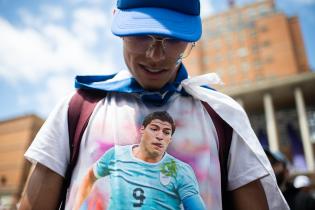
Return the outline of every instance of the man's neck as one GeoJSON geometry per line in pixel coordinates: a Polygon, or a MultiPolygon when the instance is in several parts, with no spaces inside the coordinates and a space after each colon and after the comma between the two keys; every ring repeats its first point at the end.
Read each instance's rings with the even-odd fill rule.
{"type": "Polygon", "coordinates": [[[149,155],[145,155],[147,154],[144,149],[141,148],[140,145],[138,145],[132,148],[132,152],[133,156],[139,159],[149,163],[155,163],[159,162],[162,158],[163,156],[150,157],[149,155]]]}

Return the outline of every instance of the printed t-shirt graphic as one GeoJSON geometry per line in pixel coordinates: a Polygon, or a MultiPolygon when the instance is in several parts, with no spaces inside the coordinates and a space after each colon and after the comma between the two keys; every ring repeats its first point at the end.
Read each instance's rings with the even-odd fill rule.
{"type": "Polygon", "coordinates": [[[177,159],[166,153],[162,159],[156,163],[148,163],[136,158],[132,154],[132,145],[125,146],[117,146],[110,149],[93,165],[94,173],[97,178],[108,176],[111,188],[109,204],[108,209],[122,209],[126,208],[131,209],[139,207],[142,209],[147,209],[151,208],[156,209],[180,209],[181,201],[186,198],[199,193],[198,190],[198,184],[193,171],[189,165],[177,159]]]}

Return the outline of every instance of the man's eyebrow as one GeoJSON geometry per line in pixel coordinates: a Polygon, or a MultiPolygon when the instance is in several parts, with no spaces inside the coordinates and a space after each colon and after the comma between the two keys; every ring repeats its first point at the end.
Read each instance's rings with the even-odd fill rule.
{"type": "MultiPolygon", "coordinates": [[[[165,126],[165,125],[169,126],[169,124],[167,123],[163,124],[165,123],[161,123],[155,124],[157,123],[153,123],[149,124],[160,128],[162,126],[158,125],[161,124],[165,126]]],[[[172,130],[171,127],[172,126],[165,128],[162,129],[167,129],[172,130]]]]}

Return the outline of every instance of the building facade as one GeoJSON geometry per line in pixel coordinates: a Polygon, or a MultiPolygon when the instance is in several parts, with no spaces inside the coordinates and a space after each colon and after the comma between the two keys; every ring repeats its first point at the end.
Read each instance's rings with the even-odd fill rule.
{"type": "Polygon", "coordinates": [[[28,115],[0,122],[0,191],[0,209],[3,210],[15,209],[15,206],[20,197],[22,192],[30,170],[31,166],[30,162],[24,159],[24,154],[26,150],[34,138],[39,129],[43,123],[43,120],[38,117],[34,115],[28,115]]]}
{"type": "Polygon", "coordinates": [[[234,87],[224,87],[221,90],[235,99],[242,105],[248,114],[254,130],[263,146],[268,146],[274,151],[280,151],[285,154],[292,166],[293,172],[314,172],[315,163],[314,162],[315,158],[314,154],[315,148],[315,72],[306,72],[295,75],[282,78],[259,81],[249,84],[245,84],[234,87]]]}
{"type": "Polygon", "coordinates": [[[314,172],[315,165],[314,161],[315,125],[315,73],[310,70],[307,59],[300,27],[298,17],[288,17],[282,12],[277,10],[273,0],[260,0],[242,7],[232,7],[228,11],[203,19],[203,38],[197,43],[196,47],[185,62],[187,69],[191,70],[190,75],[197,75],[212,72],[218,73],[225,85],[224,87],[214,87],[231,96],[241,103],[248,114],[253,127],[259,139],[264,146],[269,146],[273,151],[281,150],[292,164],[294,170],[300,172],[314,172]]]}
{"type": "Polygon", "coordinates": [[[206,73],[210,71],[218,73],[226,84],[230,86],[252,82],[271,78],[276,78],[293,75],[309,71],[309,69],[301,33],[299,22],[297,17],[288,17],[283,13],[277,10],[272,0],[264,0],[240,8],[234,7],[227,11],[204,19],[203,22],[203,34],[202,38],[185,63],[188,69],[192,69],[190,75],[196,75],[206,73]]]}

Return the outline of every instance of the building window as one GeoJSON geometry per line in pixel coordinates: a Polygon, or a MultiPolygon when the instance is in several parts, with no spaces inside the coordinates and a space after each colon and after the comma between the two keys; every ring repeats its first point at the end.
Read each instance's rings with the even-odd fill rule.
{"type": "Polygon", "coordinates": [[[252,45],[252,51],[254,54],[258,53],[259,49],[259,48],[257,44],[253,44],[255,45],[252,45]]]}
{"type": "Polygon", "coordinates": [[[203,62],[208,65],[210,62],[210,57],[206,56],[203,57],[203,62]]]}
{"type": "Polygon", "coordinates": [[[216,73],[221,77],[222,77],[224,73],[221,68],[216,68],[218,69],[214,69],[212,72],[216,73]]]}
{"type": "Polygon", "coordinates": [[[254,65],[255,69],[260,69],[261,67],[261,61],[257,59],[257,60],[254,61],[254,65]]]}
{"type": "Polygon", "coordinates": [[[261,25],[259,31],[263,33],[268,31],[268,27],[266,25],[262,25],[262,27],[261,25]]]}
{"type": "Polygon", "coordinates": [[[217,18],[216,21],[216,28],[220,30],[220,29],[222,26],[222,22],[221,18],[217,18]]]}
{"type": "Polygon", "coordinates": [[[229,66],[228,71],[229,74],[234,75],[236,74],[236,67],[234,65],[230,65],[232,66],[229,66]]]}
{"type": "Polygon", "coordinates": [[[217,62],[221,62],[222,61],[222,57],[220,55],[216,55],[215,58],[216,63],[217,62]]]}
{"type": "Polygon", "coordinates": [[[270,46],[270,41],[266,40],[262,43],[263,48],[264,47],[266,47],[270,46]]]}
{"type": "Polygon", "coordinates": [[[240,13],[237,13],[237,18],[239,23],[242,23],[243,22],[243,18],[242,13],[238,12],[240,13]]]}
{"type": "Polygon", "coordinates": [[[241,57],[246,57],[248,55],[248,51],[247,48],[239,48],[237,52],[238,52],[238,56],[241,57]]]}
{"type": "Polygon", "coordinates": [[[233,52],[232,51],[228,51],[226,54],[227,61],[230,62],[231,62],[231,61],[233,57],[233,52]]]}
{"type": "Polygon", "coordinates": [[[232,37],[231,33],[227,33],[229,34],[226,34],[225,39],[226,43],[229,44],[232,42],[232,37]]]}
{"type": "Polygon", "coordinates": [[[238,38],[240,42],[246,41],[245,40],[245,31],[240,31],[238,34],[238,38]]]}
{"type": "Polygon", "coordinates": [[[221,44],[220,40],[215,40],[213,43],[213,47],[218,50],[219,49],[221,48],[221,44]]]}
{"type": "Polygon", "coordinates": [[[307,114],[308,116],[309,130],[312,143],[315,143],[315,110],[311,110],[310,112],[309,110],[307,114]]]}
{"type": "Polygon", "coordinates": [[[260,16],[264,16],[271,12],[271,10],[267,7],[264,5],[263,5],[259,7],[259,14],[260,16]]]}
{"type": "Polygon", "coordinates": [[[252,38],[256,38],[257,36],[257,32],[254,30],[253,29],[250,33],[250,34],[252,38]]]}
{"type": "Polygon", "coordinates": [[[222,33],[230,32],[229,31],[227,25],[222,25],[217,29],[222,33]]]}
{"type": "Polygon", "coordinates": [[[1,186],[2,186],[6,185],[7,181],[7,180],[6,176],[2,175],[0,179],[1,186]]]}
{"type": "Polygon", "coordinates": [[[224,20],[223,18],[224,24],[224,25],[229,26],[231,22],[231,20],[230,16],[226,16],[224,20]]]}
{"type": "Polygon", "coordinates": [[[256,14],[256,9],[252,8],[254,9],[248,9],[247,14],[247,16],[249,20],[254,19],[256,18],[257,12],[256,14]]]}
{"type": "Polygon", "coordinates": [[[255,28],[255,24],[254,21],[251,21],[247,22],[246,26],[247,24],[247,28],[254,29],[255,28]]]}
{"type": "Polygon", "coordinates": [[[250,64],[249,66],[248,62],[243,62],[241,65],[242,71],[244,72],[248,72],[250,68],[250,64]]]}
{"type": "Polygon", "coordinates": [[[268,64],[272,63],[273,61],[273,57],[272,56],[268,56],[265,60],[265,63],[268,64]]]}

